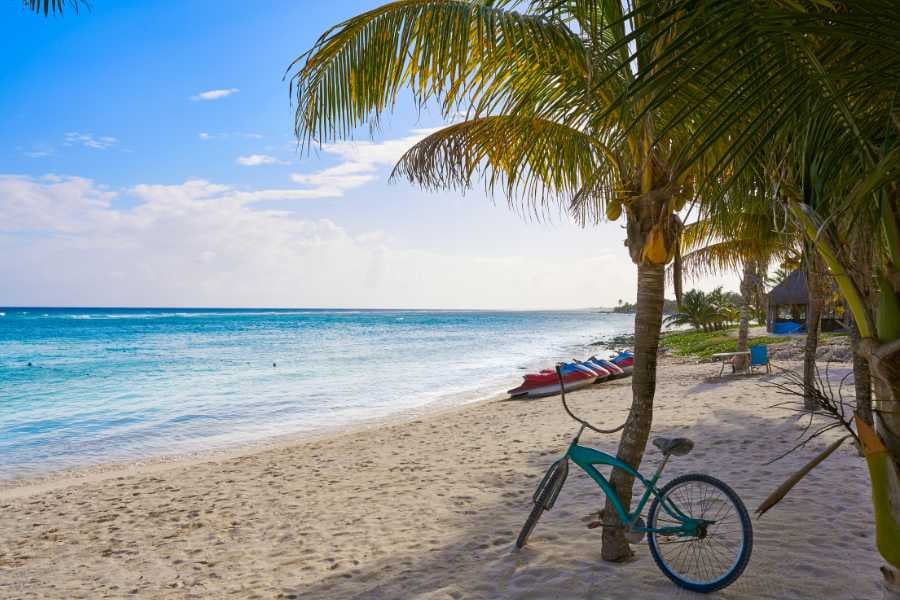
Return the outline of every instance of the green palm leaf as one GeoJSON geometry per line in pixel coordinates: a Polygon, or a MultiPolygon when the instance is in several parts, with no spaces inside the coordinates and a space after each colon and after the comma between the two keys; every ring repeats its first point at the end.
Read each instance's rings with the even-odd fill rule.
{"type": "MultiPolygon", "coordinates": [[[[535,117],[505,115],[472,119],[449,126],[425,138],[409,150],[399,161],[392,176],[406,178],[427,188],[469,188],[475,180],[483,180],[489,192],[499,188],[509,199],[530,210],[552,203],[551,198],[560,196],[577,198],[583,195],[599,198],[600,207],[606,198],[616,194],[615,183],[621,175],[621,164],[617,154],[598,139],[570,127],[535,117]]],[[[598,205],[584,202],[585,207],[598,205]]]]}
{"type": "Polygon", "coordinates": [[[563,24],[540,15],[526,15],[477,2],[458,0],[398,0],[350,19],[327,31],[310,50],[296,59],[288,70],[297,103],[295,130],[298,138],[307,142],[349,137],[357,126],[367,122],[376,126],[382,113],[392,107],[402,89],[410,90],[420,105],[437,98],[447,116],[462,107],[476,115],[509,109],[549,112],[573,117],[573,91],[581,98],[586,88],[586,58],[581,40],[563,24]],[[572,82],[581,82],[573,90],[572,82]]]}

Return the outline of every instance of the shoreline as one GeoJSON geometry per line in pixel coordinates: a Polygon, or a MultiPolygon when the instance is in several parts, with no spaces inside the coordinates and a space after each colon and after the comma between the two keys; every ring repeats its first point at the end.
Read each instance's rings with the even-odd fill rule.
{"type": "Polygon", "coordinates": [[[364,419],[345,425],[335,425],[314,431],[287,433],[247,442],[231,444],[224,447],[130,459],[114,460],[91,465],[85,465],[10,478],[0,478],[0,501],[26,497],[34,494],[47,492],[85,483],[99,483],[107,480],[125,476],[152,474],[195,465],[230,460],[322,441],[360,434],[371,430],[402,425],[424,418],[434,418],[446,413],[453,413],[482,404],[500,401],[507,397],[506,393],[498,391],[477,399],[456,404],[447,404],[444,399],[435,400],[414,409],[406,409],[386,415],[364,419]]]}
{"type": "MultiPolygon", "coordinates": [[[[590,341],[573,341],[559,345],[561,351],[532,358],[510,371],[508,377],[498,377],[465,390],[449,390],[416,406],[399,408],[386,414],[354,418],[343,423],[324,426],[314,425],[308,430],[269,435],[257,439],[224,441],[214,447],[137,457],[112,458],[98,462],[59,468],[36,468],[18,475],[6,476],[0,474],[0,499],[11,496],[14,490],[24,487],[46,485],[49,490],[60,486],[52,485],[56,480],[87,481],[98,481],[126,473],[141,471],[155,472],[173,466],[228,458],[369,429],[406,422],[445,411],[454,411],[471,405],[499,400],[507,396],[506,390],[520,384],[521,374],[542,368],[566,358],[573,351],[590,354],[611,352],[624,336],[618,334],[590,341]]],[[[209,439],[199,438],[200,445],[209,439]]]]}

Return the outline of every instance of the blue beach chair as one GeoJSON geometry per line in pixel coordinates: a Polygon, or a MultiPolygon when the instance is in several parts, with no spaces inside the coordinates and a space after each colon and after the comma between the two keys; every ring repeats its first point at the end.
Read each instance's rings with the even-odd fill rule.
{"type": "Polygon", "coordinates": [[[756,346],[750,347],[751,358],[750,365],[750,371],[752,372],[754,367],[760,366],[760,367],[764,366],[767,373],[771,373],[768,354],[768,347],[765,345],[758,345],[756,346]]]}

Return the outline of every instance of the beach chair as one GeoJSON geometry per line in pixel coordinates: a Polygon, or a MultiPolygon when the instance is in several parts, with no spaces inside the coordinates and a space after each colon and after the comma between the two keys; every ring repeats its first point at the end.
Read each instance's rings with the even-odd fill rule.
{"type": "Polygon", "coordinates": [[[751,358],[750,363],[750,371],[752,372],[754,368],[758,366],[760,367],[764,366],[767,373],[771,373],[768,354],[768,347],[765,345],[758,345],[756,346],[750,347],[751,358]]]}

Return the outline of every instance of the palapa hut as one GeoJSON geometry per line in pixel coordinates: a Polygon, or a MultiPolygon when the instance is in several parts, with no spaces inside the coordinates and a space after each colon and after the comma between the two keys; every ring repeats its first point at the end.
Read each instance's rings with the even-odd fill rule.
{"type": "MultiPolygon", "coordinates": [[[[775,287],[768,293],[767,324],[767,332],[780,334],[787,333],[796,333],[805,331],[808,300],[808,292],[806,274],[802,268],[793,272],[783,281],[775,287]]],[[[830,303],[826,307],[821,317],[820,326],[823,331],[833,331],[843,329],[845,325],[840,317],[839,313],[843,313],[843,306],[830,303]]]]}

